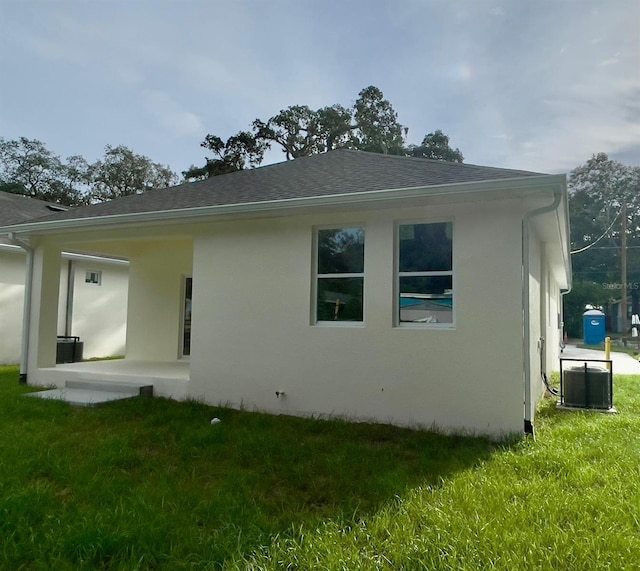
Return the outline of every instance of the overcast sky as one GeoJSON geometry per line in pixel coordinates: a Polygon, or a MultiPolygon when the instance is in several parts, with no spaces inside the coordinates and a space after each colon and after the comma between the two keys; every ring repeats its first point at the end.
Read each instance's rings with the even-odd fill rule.
{"type": "MultiPolygon", "coordinates": [[[[350,107],[361,89],[373,84],[381,89],[409,130],[408,143],[419,143],[425,134],[441,128],[470,163],[554,173],[567,172],[601,151],[629,165],[640,165],[640,0],[65,0],[0,0],[0,136],[10,140],[22,136],[41,140],[53,152],[64,157],[78,153],[91,162],[102,156],[105,144],[124,145],[179,172],[194,164],[203,165],[206,153],[199,145],[208,132],[225,138],[248,127],[255,118],[267,119],[283,108],[300,103],[316,108],[337,103],[350,107]]],[[[285,159],[279,151],[269,153],[269,163],[285,159]]]]}

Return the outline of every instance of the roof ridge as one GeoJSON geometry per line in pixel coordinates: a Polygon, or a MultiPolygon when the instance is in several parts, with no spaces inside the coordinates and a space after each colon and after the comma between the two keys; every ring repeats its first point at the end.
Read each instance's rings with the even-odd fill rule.
{"type": "Polygon", "coordinates": [[[340,148],[320,154],[325,154],[338,151],[343,152],[347,152],[355,154],[364,154],[376,156],[382,158],[412,161],[425,161],[435,165],[444,165],[456,168],[463,168],[468,167],[499,171],[505,171],[530,174],[535,175],[543,175],[550,174],[536,171],[531,171],[525,170],[474,164],[476,163],[461,163],[452,161],[448,161],[423,157],[418,157],[406,155],[395,155],[387,153],[380,153],[355,149],[340,148]]]}

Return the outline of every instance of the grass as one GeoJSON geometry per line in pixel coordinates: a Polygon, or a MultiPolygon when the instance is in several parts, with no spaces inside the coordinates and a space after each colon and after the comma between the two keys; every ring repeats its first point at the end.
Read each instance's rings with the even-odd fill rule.
{"type": "Polygon", "coordinates": [[[0,368],[0,568],[5,569],[384,569],[501,570],[526,569],[638,569],[640,547],[640,377],[617,377],[614,391],[618,415],[557,411],[550,400],[542,406],[537,424],[537,439],[497,443],[481,438],[443,435],[377,425],[279,417],[155,399],[123,401],[92,409],[71,408],[63,403],[22,398],[21,394],[32,389],[18,386],[16,368],[0,368]],[[219,425],[208,424],[213,415],[223,419],[219,425]]]}

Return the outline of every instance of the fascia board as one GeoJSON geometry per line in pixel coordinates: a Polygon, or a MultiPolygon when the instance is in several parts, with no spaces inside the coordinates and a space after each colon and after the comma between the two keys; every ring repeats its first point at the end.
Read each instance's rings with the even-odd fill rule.
{"type": "MultiPolygon", "coordinates": [[[[566,178],[563,174],[562,186],[562,197],[559,207],[556,209],[554,221],[558,231],[559,257],[561,261],[560,265],[562,269],[559,274],[563,271],[566,282],[565,286],[570,289],[572,282],[572,265],[570,251],[570,223],[568,197],[566,178]]],[[[558,281],[562,281],[559,277],[558,281]]]]}
{"type": "MultiPolygon", "coordinates": [[[[60,256],[64,259],[69,260],[103,264],[127,266],[129,265],[129,261],[125,259],[84,254],[73,252],[62,251],[60,256]]],[[[5,252],[19,254],[23,254],[26,252],[19,246],[8,244],[0,244],[0,252],[5,252]]]]}
{"type": "Polygon", "coordinates": [[[440,196],[451,196],[472,195],[485,192],[524,190],[531,191],[547,190],[554,185],[563,183],[565,179],[564,175],[535,175],[531,176],[475,182],[457,183],[416,187],[410,187],[300,198],[187,208],[181,209],[109,215],[94,217],[36,222],[0,227],[0,234],[9,233],[54,232],[58,230],[112,225],[116,224],[155,221],[189,219],[205,217],[268,212],[281,210],[286,211],[291,209],[373,203],[440,196]]]}
{"type": "Polygon", "coordinates": [[[23,254],[24,250],[20,247],[15,245],[9,244],[0,244],[0,252],[6,252],[23,254]]]}
{"type": "Polygon", "coordinates": [[[62,251],[61,255],[63,259],[100,264],[104,264],[125,266],[129,266],[129,261],[125,259],[108,257],[72,252],[62,251]]]}

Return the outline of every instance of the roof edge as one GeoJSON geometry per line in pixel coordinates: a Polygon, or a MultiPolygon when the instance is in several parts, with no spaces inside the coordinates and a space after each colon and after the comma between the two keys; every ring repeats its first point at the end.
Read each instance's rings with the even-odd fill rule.
{"type": "MultiPolygon", "coordinates": [[[[101,263],[115,265],[129,266],[129,262],[127,259],[111,256],[99,256],[91,254],[86,254],[63,250],[61,253],[61,258],[68,260],[101,263]]],[[[0,252],[20,254],[24,254],[25,252],[20,246],[0,243],[0,252]]]]}
{"type": "Polygon", "coordinates": [[[186,219],[202,217],[265,212],[298,208],[347,204],[372,203],[411,198],[445,195],[451,196],[517,188],[535,189],[557,184],[565,184],[566,175],[541,174],[531,176],[447,184],[400,188],[308,197],[304,197],[197,207],[99,216],[23,223],[0,228],[0,234],[42,232],[88,227],[105,226],[120,223],[186,219]]]}

